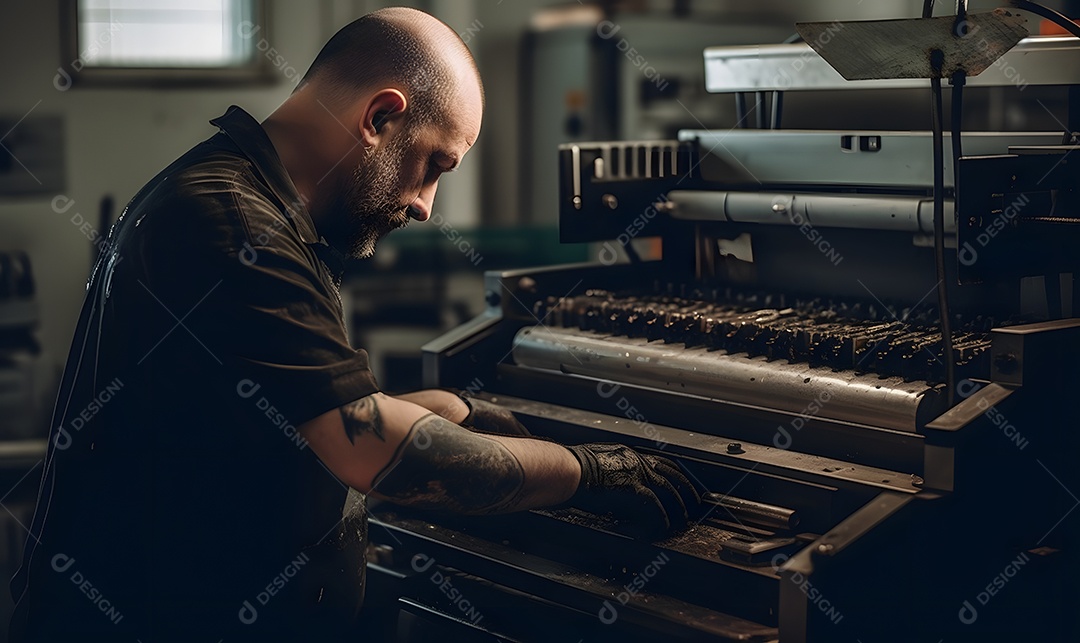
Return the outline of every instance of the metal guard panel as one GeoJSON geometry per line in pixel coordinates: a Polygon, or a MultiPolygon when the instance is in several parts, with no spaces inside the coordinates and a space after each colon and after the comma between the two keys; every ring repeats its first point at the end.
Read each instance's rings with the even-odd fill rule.
{"type": "MultiPolygon", "coordinates": [[[[704,53],[707,91],[716,93],[761,91],[928,88],[928,80],[916,78],[881,80],[846,80],[805,43],[768,45],[720,47],[707,48],[704,53]]],[[[966,80],[969,86],[1011,86],[1023,88],[1029,85],[1067,85],[1080,83],[1080,40],[1074,37],[1035,36],[1026,38],[983,72],[966,80]]]]}

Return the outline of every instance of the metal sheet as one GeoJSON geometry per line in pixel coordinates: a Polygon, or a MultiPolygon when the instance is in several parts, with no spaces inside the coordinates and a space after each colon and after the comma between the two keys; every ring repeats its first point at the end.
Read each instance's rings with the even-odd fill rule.
{"type": "MultiPolygon", "coordinates": [[[[730,437],[694,432],[662,425],[650,424],[648,443],[665,445],[663,452],[670,457],[684,457],[711,462],[740,469],[748,469],[756,475],[773,475],[800,480],[804,483],[833,486],[849,491],[855,488],[871,488],[914,494],[921,490],[911,473],[870,466],[847,460],[819,456],[774,444],[766,445],[740,440],[741,452],[736,454],[728,452],[728,447],[733,441],[730,437]]],[[[609,415],[503,395],[479,395],[509,410],[530,424],[536,419],[587,428],[610,434],[601,441],[613,441],[635,445],[642,440],[643,431],[635,422],[609,415]]],[[[765,439],[772,438],[772,434],[766,434],[765,439]]]]}
{"type": "MultiPolygon", "coordinates": [[[[681,130],[678,137],[682,141],[696,141],[703,154],[700,167],[702,178],[727,184],[743,178],[761,184],[780,183],[796,185],[831,185],[930,189],[933,183],[932,140],[930,132],[848,130],[826,131],[800,130],[737,130],[716,132],[706,130],[681,130]],[[876,150],[870,152],[868,142],[871,137],[877,138],[876,150]]],[[[968,132],[963,135],[964,156],[981,156],[1007,153],[1010,147],[1021,145],[1055,145],[1061,141],[1061,132],[968,132]]],[[[951,142],[947,136],[944,142],[946,186],[953,186],[951,142]]],[[[1080,59],[1080,47],[1075,56],[1080,59]]]]}
{"type": "MultiPolygon", "coordinates": [[[[806,43],[794,44],[707,48],[704,53],[707,91],[717,93],[760,91],[927,88],[926,79],[914,78],[886,80],[847,80],[836,71],[806,43]]],[[[1080,40],[1074,37],[1039,37],[1026,37],[982,73],[966,80],[969,86],[1009,86],[1022,88],[1031,85],[1067,85],[1080,83],[1080,40]]]]}
{"type": "Polygon", "coordinates": [[[958,36],[953,33],[957,28],[955,16],[892,20],[848,21],[797,23],[796,30],[811,47],[847,80],[948,77],[961,70],[972,76],[980,74],[1029,33],[1024,27],[1025,18],[1014,11],[997,9],[991,12],[968,14],[965,22],[960,25],[964,35],[958,36]],[[936,70],[930,61],[932,51],[941,51],[942,60],[936,70]]]}
{"type": "Polygon", "coordinates": [[[790,558],[780,568],[780,605],[779,626],[783,641],[808,641],[806,628],[808,599],[810,595],[803,584],[814,577],[815,559],[819,557],[834,557],[876,527],[900,512],[915,496],[883,492],[814,542],[790,558]]]}
{"type": "Polygon", "coordinates": [[[884,378],[828,369],[708,351],[704,349],[651,343],[643,339],[615,337],[571,329],[528,327],[519,331],[514,340],[513,357],[517,364],[534,368],[584,375],[619,382],[649,385],[717,399],[731,400],[798,413],[809,413],[839,420],[911,432],[916,432],[919,418],[940,402],[934,390],[924,382],[905,382],[899,378],[884,378]]]}
{"type": "Polygon", "coordinates": [[[937,418],[927,424],[926,428],[940,431],[953,432],[961,430],[975,420],[982,416],[990,409],[1011,395],[1017,389],[1007,388],[995,383],[992,383],[981,388],[937,418]]]}

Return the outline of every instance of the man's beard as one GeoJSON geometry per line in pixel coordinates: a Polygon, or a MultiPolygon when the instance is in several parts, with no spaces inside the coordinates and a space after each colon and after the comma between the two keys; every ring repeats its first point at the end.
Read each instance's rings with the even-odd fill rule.
{"type": "Polygon", "coordinates": [[[372,150],[367,154],[366,161],[355,169],[351,177],[351,181],[344,190],[343,215],[347,218],[345,234],[346,246],[349,256],[360,259],[372,257],[379,239],[394,230],[405,226],[409,223],[408,206],[401,203],[400,176],[405,155],[411,143],[408,136],[400,135],[390,141],[384,151],[372,150]]]}

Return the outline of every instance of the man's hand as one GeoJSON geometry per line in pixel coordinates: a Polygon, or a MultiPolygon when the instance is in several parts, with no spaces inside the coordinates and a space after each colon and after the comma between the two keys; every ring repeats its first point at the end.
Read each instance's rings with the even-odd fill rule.
{"type": "Polygon", "coordinates": [[[611,513],[637,537],[648,538],[659,537],[670,529],[684,526],[692,514],[697,514],[701,495],[671,460],[657,456],[641,454],[626,446],[615,444],[588,444],[568,447],[581,464],[582,472],[578,490],[566,504],[600,515],[611,513]]]}

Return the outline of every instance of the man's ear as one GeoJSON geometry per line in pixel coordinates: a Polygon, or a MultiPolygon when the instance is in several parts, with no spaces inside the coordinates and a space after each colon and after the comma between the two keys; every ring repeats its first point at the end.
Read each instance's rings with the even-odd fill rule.
{"type": "Polygon", "coordinates": [[[361,140],[366,147],[376,146],[380,139],[400,124],[407,105],[407,100],[399,90],[387,88],[379,91],[373,95],[366,105],[359,124],[361,140]]]}

